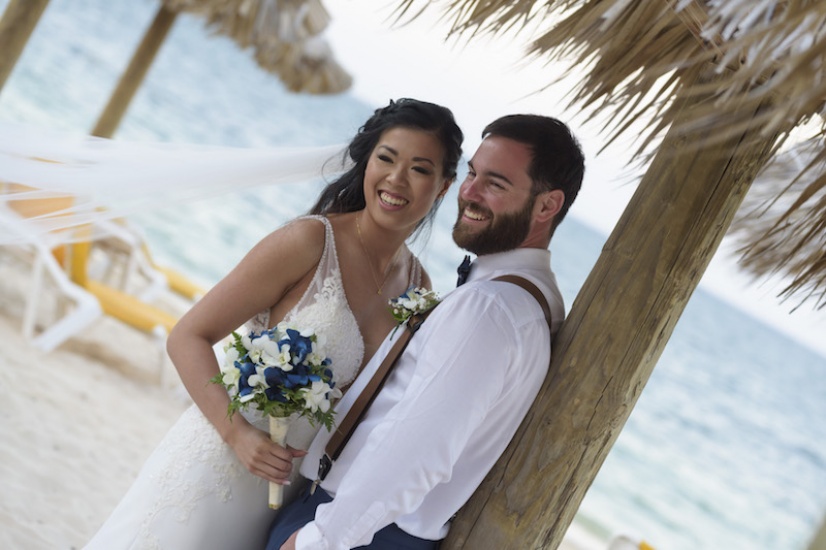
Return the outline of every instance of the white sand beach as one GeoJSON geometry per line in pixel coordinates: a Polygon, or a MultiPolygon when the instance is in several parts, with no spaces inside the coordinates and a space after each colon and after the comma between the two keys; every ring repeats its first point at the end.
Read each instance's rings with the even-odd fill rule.
{"type": "MultiPolygon", "coordinates": [[[[0,439],[0,549],[57,550],[81,548],[107,516],[128,487],[153,448],[189,403],[175,374],[169,378],[177,382],[163,388],[159,383],[159,360],[157,343],[153,338],[105,316],[94,322],[81,336],[74,337],[49,354],[42,354],[21,336],[21,322],[30,266],[0,249],[0,339],[2,343],[0,389],[2,393],[0,439]]],[[[589,545],[587,534],[573,529],[562,550],[581,550],[605,547],[589,545]]],[[[178,308],[180,314],[184,306],[165,302],[178,308]]]]}
{"type": "Polygon", "coordinates": [[[62,549],[81,548],[122,496],[150,452],[187,405],[179,390],[161,388],[158,383],[158,347],[153,338],[105,316],[94,322],[83,335],[72,339],[50,353],[42,354],[21,336],[21,323],[26,287],[26,265],[0,254],[0,330],[2,373],[0,384],[2,391],[0,441],[0,547],[10,549],[62,549]]]}

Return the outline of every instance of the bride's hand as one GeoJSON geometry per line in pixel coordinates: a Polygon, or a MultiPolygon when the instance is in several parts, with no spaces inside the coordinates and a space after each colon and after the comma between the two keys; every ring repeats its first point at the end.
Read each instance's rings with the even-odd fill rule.
{"type": "Polygon", "coordinates": [[[289,476],[292,470],[292,459],[306,455],[306,451],[283,447],[271,441],[268,435],[264,432],[255,428],[247,423],[244,427],[239,426],[227,441],[234,451],[242,464],[253,474],[271,482],[282,484],[287,484],[289,476]]]}

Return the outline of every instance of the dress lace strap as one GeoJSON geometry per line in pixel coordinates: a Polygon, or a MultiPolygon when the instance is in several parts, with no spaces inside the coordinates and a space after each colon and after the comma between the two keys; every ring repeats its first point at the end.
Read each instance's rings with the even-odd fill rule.
{"type": "Polygon", "coordinates": [[[408,286],[420,287],[422,283],[422,267],[416,255],[412,255],[412,263],[409,276],[408,286]]]}
{"type": "MultiPolygon", "coordinates": [[[[315,295],[321,291],[325,280],[332,276],[339,277],[332,272],[338,269],[337,255],[332,224],[325,216],[309,215],[296,218],[288,223],[304,219],[314,219],[323,223],[325,227],[325,239],[324,250],[315,270],[313,278],[308,287],[296,305],[284,316],[285,320],[291,319],[295,312],[305,307],[314,300],[315,295]]],[[[270,308],[268,308],[253,317],[246,325],[248,329],[261,331],[270,328],[270,308]]]]}
{"type": "Polygon", "coordinates": [[[323,223],[325,227],[325,240],[324,249],[317,265],[313,278],[304,294],[293,309],[285,315],[285,319],[291,318],[293,314],[314,302],[317,294],[322,291],[324,282],[331,277],[339,278],[337,254],[333,228],[331,222],[324,216],[310,215],[297,218],[295,220],[310,219],[318,220],[323,223]]]}

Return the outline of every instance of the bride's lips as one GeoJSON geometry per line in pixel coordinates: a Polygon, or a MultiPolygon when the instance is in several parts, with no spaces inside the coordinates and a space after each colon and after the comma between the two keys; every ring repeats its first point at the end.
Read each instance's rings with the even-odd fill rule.
{"type": "Polygon", "coordinates": [[[403,207],[409,203],[409,200],[399,195],[394,194],[383,190],[379,190],[378,195],[381,205],[388,208],[399,208],[403,207]]]}

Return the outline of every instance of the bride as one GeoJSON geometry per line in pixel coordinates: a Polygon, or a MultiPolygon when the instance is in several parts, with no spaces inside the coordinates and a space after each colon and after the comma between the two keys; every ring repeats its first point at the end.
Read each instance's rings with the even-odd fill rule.
{"type": "Polygon", "coordinates": [[[181,319],[168,338],[167,350],[194,402],[176,423],[145,464],[129,491],[85,548],[109,550],[127,549],[212,550],[264,547],[274,513],[267,504],[268,481],[285,485],[285,503],[299,492],[298,463],[317,430],[301,417],[292,424],[285,449],[269,440],[266,419],[252,412],[227,418],[228,396],[221,386],[208,382],[220,370],[212,347],[243,323],[247,330],[264,330],[283,320],[311,328],[325,337],[337,387],[344,391],[395,324],[386,303],[413,285],[430,287],[429,278],[404,242],[431,219],[455,175],[461,152],[462,133],[448,108],[411,99],[401,99],[375,111],[346,148],[353,166],[323,190],[310,215],[296,219],[261,240],[240,263],[181,319]]]}

